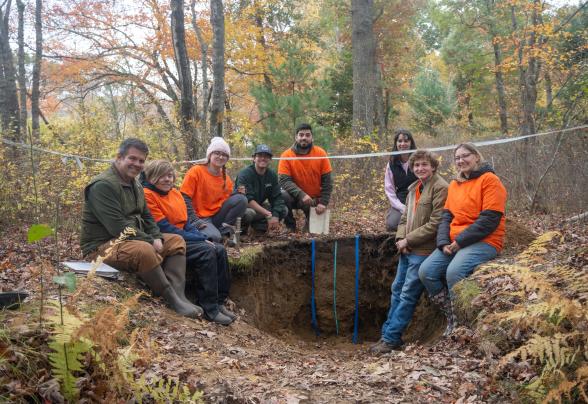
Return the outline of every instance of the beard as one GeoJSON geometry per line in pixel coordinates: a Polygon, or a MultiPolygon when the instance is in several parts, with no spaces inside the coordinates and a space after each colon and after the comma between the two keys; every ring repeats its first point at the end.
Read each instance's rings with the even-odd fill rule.
{"type": "Polygon", "coordinates": [[[311,146],[312,148],[312,142],[308,142],[307,144],[303,146],[303,145],[299,143],[297,144],[299,148],[303,150],[308,150],[311,146]]]}

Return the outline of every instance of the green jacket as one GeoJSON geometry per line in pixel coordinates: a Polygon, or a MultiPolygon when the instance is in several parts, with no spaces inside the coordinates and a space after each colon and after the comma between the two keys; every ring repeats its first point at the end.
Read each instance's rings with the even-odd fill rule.
{"type": "Polygon", "coordinates": [[[402,215],[396,234],[397,240],[406,238],[412,254],[427,255],[434,251],[436,247],[436,239],[437,229],[441,221],[442,215],[447,194],[448,183],[442,178],[438,174],[434,174],[424,185],[415,211],[414,204],[416,194],[416,188],[420,182],[416,181],[409,186],[405,212],[402,215]]]}
{"type": "Polygon", "coordinates": [[[128,237],[129,240],[140,240],[153,243],[154,239],[163,237],[147,207],[144,195],[143,188],[136,179],[131,185],[124,185],[113,165],[104,172],[93,178],[84,190],[84,205],[82,215],[82,223],[80,244],[84,257],[109,240],[118,238],[126,227],[130,227],[136,230],[136,235],[128,237]]]}
{"type": "Polygon", "coordinates": [[[253,164],[239,171],[235,184],[235,189],[240,185],[244,185],[246,189],[246,196],[249,201],[253,200],[262,205],[267,199],[271,208],[272,216],[277,217],[284,217],[286,214],[286,206],[282,196],[277,174],[269,167],[264,175],[260,175],[256,172],[254,164],[253,164]]]}

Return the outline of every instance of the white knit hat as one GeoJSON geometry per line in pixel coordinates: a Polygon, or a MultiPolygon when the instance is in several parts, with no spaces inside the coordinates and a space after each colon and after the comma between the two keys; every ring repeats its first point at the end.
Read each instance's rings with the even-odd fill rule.
{"type": "Polygon", "coordinates": [[[213,137],[211,140],[210,144],[207,149],[206,155],[207,161],[210,157],[211,153],[216,152],[221,152],[227,154],[230,158],[230,147],[226,141],[221,137],[213,137]]]}

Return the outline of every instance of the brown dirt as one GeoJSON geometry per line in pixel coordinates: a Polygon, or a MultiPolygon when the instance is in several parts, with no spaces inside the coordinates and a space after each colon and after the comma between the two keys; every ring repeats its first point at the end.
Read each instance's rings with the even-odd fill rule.
{"type": "MultiPolygon", "coordinates": [[[[231,292],[232,299],[245,310],[250,321],[260,329],[279,337],[294,341],[300,339],[307,341],[327,340],[331,344],[350,341],[353,333],[355,305],[355,238],[333,238],[316,240],[315,287],[317,321],[320,335],[316,335],[311,326],[311,240],[305,240],[266,245],[255,261],[253,271],[234,275],[231,292]],[[339,332],[338,336],[333,308],[333,270],[335,241],[338,245],[336,291],[339,332]]],[[[380,327],[387,317],[390,295],[390,286],[394,278],[397,259],[392,238],[386,235],[360,237],[360,271],[358,341],[377,341],[380,336],[380,327]]],[[[443,326],[442,316],[423,299],[416,312],[415,318],[405,335],[407,341],[425,342],[439,334],[443,326]]]]}

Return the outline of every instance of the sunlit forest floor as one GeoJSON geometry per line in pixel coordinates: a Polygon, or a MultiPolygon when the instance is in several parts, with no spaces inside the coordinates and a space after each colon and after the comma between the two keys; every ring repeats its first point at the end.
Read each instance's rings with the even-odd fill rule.
{"type": "MultiPolygon", "coordinates": [[[[331,321],[322,316],[322,335],[316,336],[310,327],[307,296],[306,257],[290,263],[295,272],[278,276],[292,292],[279,300],[282,286],[270,271],[284,271],[285,265],[260,268],[258,264],[271,262],[251,260],[244,266],[248,250],[258,253],[264,244],[277,244],[286,260],[290,249],[295,256],[308,246],[307,237],[298,233],[286,239],[257,240],[231,252],[235,283],[231,294],[239,319],[229,327],[179,317],[147,293],[136,300],[136,294],[143,290],[133,275],[125,274],[117,281],[79,278],[75,292],[62,291],[66,305],[65,323],[70,324],[70,335],[91,341],[92,349],[70,346],[81,351],[76,359],[79,369],[67,364],[71,377],[59,372],[64,368],[55,355],[55,335],[60,333],[58,316],[39,316],[42,290],[46,313],[55,312],[58,289],[51,281],[57,270],[46,260],[80,259],[76,235],[72,233],[35,245],[26,244],[26,228],[4,229],[0,251],[0,282],[3,290],[27,290],[31,296],[18,310],[0,311],[0,400],[60,402],[64,400],[91,402],[134,399],[138,401],[275,402],[512,402],[549,398],[579,401],[586,400],[587,373],[588,233],[585,222],[565,222],[563,217],[511,215],[510,234],[504,254],[488,265],[482,266],[467,282],[460,284],[458,308],[461,325],[450,338],[440,338],[444,325],[441,315],[423,299],[409,330],[404,350],[374,357],[367,349],[377,337],[377,327],[390,297],[362,282],[361,319],[358,345],[351,342],[351,328],[346,316],[354,310],[344,274],[338,281],[340,333],[335,337],[331,321]],[[303,304],[291,303],[297,294],[304,294],[303,304]]],[[[360,227],[367,246],[386,243],[387,238],[370,217],[351,221],[333,220],[331,238],[320,245],[339,239],[342,255],[352,254],[350,240],[360,227]]],[[[386,269],[378,266],[388,249],[363,251],[365,279],[386,269]]],[[[340,273],[352,270],[340,256],[340,273]]],[[[381,276],[382,284],[392,279],[392,272],[381,276]]],[[[317,289],[317,301],[326,297],[317,289]]]]}

